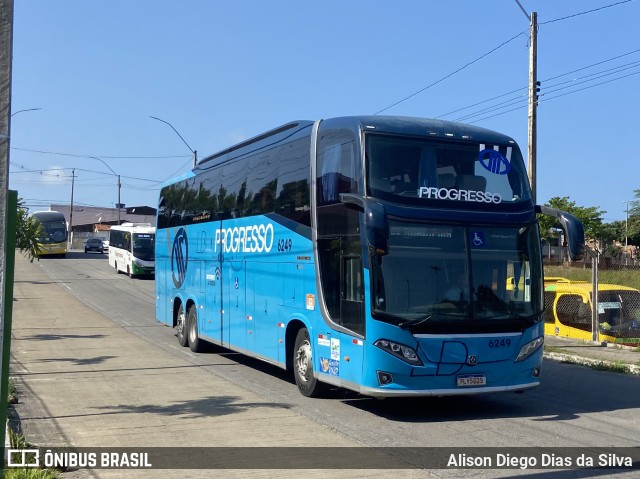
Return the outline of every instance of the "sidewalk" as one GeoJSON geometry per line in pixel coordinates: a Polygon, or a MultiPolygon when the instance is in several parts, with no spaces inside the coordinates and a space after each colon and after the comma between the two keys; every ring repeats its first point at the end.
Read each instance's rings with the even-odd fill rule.
{"type": "Polygon", "coordinates": [[[545,358],[597,367],[610,368],[631,374],[640,375],[640,347],[619,346],[610,344],[576,340],[561,337],[545,336],[545,358]]]}

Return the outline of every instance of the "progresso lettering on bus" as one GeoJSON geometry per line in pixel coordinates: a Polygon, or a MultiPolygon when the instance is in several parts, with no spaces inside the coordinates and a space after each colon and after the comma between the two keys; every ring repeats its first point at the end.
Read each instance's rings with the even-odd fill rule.
{"type": "Polygon", "coordinates": [[[462,201],[491,203],[498,204],[502,202],[502,196],[498,193],[485,192],[481,191],[464,190],[430,187],[420,187],[418,194],[419,198],[438,199],[443,199],[457,201],[462,201]]]}
{"type": "Polygon", "coordinates": [[[223,253],[235,253],[239,252],[246,253],[256,253],[270,252],[272,248],[274,240],[274,226],[270,223],[265,224],[257,224],[241,227],[226,228],[216,230],[215,237],[214,251],[216,251],[219,244],[223,253]]]}

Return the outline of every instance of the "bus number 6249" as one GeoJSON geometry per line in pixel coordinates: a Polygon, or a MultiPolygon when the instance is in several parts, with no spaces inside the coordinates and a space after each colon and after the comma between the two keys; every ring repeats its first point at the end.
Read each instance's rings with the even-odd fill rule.
{"type": "Polygon", "coordinates": [[[289,237],[289,239],[282,239],[278,240],[278,251],[282,252],[287,251],[291,251],[292,247],[292,241],[289,237]]]}

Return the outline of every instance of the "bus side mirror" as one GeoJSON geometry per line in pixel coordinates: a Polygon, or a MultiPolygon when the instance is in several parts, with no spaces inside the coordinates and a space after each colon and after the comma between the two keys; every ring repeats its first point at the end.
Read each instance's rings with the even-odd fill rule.
{"type": "Polygon", "coordinates": [[[565,233],[567,240],[567,244],[569,251],[569,255],[572,261],[582,260],[585,250],[585,240],[583,224],[578,218],[568,213],[551,207],[536,205],[536,212],[553,217],[558,221],[565,233]]]}
{"type": "Polygon", "coordinates": [[[352,205],[364,212],[364,222],[367,241],[370,249],[375,254],[380,255],[384,255],[388,253],[388,245],[389,233],[385,209],[383,205],[374,201],[368,201],[358,195],[347,193],[340,193],[340,202],[347,205],[352,205]]]}

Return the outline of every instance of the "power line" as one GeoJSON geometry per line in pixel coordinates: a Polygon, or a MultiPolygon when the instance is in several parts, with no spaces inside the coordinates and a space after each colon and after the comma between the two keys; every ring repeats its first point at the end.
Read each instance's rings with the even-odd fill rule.
{"type": "MultiPolygon", "coordinates": [[[[539,102],[546,102],[552,100],[575,93],[606,84],[640,74],[640,72],[636,72],[621,77],[602,82],[572,91],[568,92],[548,98],[540,99],[539,102]]],[[[520,106],[497,114],[488,116],[469,122],[470,123],[474,123],[498,116],[520,109],[525,106],[520,106]]]]}
{"type": "MultiPolygon", "coordinates": [[[[523,31],[502,43],[491,50],[454,71],[419,90],[392,104],[374,113],[375,116],[398,105],[429,89],[463,70],[491,54],[522,35],[526,35],[526,32],[523,31]]],[[[631,2],[633,0],[623,0],[623,1],[601,7],[559,18],[545,22],[538,23],[538,25],[547,24],[565,20],[598,11],[615,6],[631,2]]]]}
{"type": "MultiPolygon", "coordinates": [[[[574,88],[572,91],[565,94],[553,96],[550,98],[557,98],[571,93],[575,93],[591,87],[611,82],[609,81],[600,83],[584,88],[575,89],[577,86],[597,80],[605,77],[623,72],[640,66],[640,61],[636,62],[595,73],[581,78],[577,78],[570,81],[560,83],[552,86],[544,90],[545,99],[549,99],[548,95],[565,89],[574,88]]],[[[491,108],[470,113],[462,117],[457,118],[453,121],[462,121],[488,113],[506,108],[526,101],[526,98],[519,99],[517,98],[493,105],[491,108]]],[[[613,81],[625,78],[631,75],[626,75],[610,80],[613,81]]]]}
{"type": "Polygon", "coordinates": [[[612,79],[582,88],[574,90],[575,91],[568,92],[545,99],[540,101],[547,101],[565,96],[585,90],[620,80],[636,75],[640,74],[640,71],[632,73],[616,78],[612,79]]]}
{"type": "Polygon", "coordinates": [[[525,34],[525,32],[521,32],[495,47],[489,51],[454,71],[419,90],[396,102],[374,113],[374,115],[377,115],[396,106],[438,84],[481,60],[517,38],[525,34]]]}
{"type": "Polygon", "coordinates": [[[547,24],[565,20],[579,16],[587,14],[606,9],[612,7],[631,2],[633,0],[624,0],[619,2],[601,7],[582,12],[551,20],[544,22],[539,22],[539,25],[547,24]]]}
{"type": "MultiPolygon", "coordinates": [[[[542,80],[543,84],[556,79],[600,65],[640,52],[640,48],[629,52],[625,53],[603,60],[542,80]]],[[[527,87],[522,87],[493,97],[488,99],[477,102],[437,116],[436,118],[442,118],[474,107],[483,104],[496,100],[515,93],[527,90],[527,87]]],[[[592,74],[551,85],[550,87],[555,87],[567,83],[571,83],[608,72],[615,71],[621,71],[630,67],[637,65],[640,61],[635,61],[616,66],[611,68],[599,71],[592,74]]],[[[505,104],[502,108],[506,108],[512,105],[506,104],[520,101],[519,97],[504,102],[496,104],[490,107],[491,111],[495,111],[497,106],[505,104]]],[[[488,112],[487,110],[481,110],[456,119],[453,121],[459,121],[488,112]]],[[[513,109],[508,111],[514,111],[513,109]]]]}
{"type": "Polygon", "coordinates": [[[60,152],[45,151],[39,150],[20,148],[11,146],[12,151],[13,150],[30,152],[44,154],[82,158],[93,158],[97,157],[109,159],[162,159],[183,158],[188,155],[180,155],[158,156],[113,156],[95,155],[75,154],[60,152]]]}
{"type": "Polygon", "coordinates": [[[70,170],[74,169],[77,171],[94,173],[103,175],[114,176],[119,176],[126,179],[156,183],[161,183],[166,180],[156,180],[144,178],[134,177],[122,175],[114,175],[113,173],[109,173],[101,171],[84,169],[75,167],[67,167],[30,170],[25,170],[23,165],[20,165],[22,169],[19,171],[13,171],[12,174],[23,173],[29,173],[50,174],[47,172],[55,171],[59,171],[70,170]]]}
{"type": "MultiPolygon", "coordinates": [[[[174,172],[162,180],[155,180],[142,178],[130,177],[122,175],[121,177],[124,178],[150,182],[160,184],[174,177],[180,172],[182,172],[192,162],[193,158],[189,155],[189,160],[174,172]]],[[[10,147],[19,151],[23,151],[44,154],[82,158],[95,158],[95,156],[74,154],[47,151],[10,147]]],[[[102,158],[113,159],[161,159],[184,158],[188,155],[174,155],[170,156],[122,156],[118,157],[112,156],[101,156],[102,158]]],[[[112,173],[108,173],[91,170],[87,170],[79,168],[74,168],[78,171],[91,171],[102,174],[107,174],[112,175],[112,173]]],[[[65,168],[69,170],[73,168],[65,168]]]]}
{"type": "Polygon", "coordinates": [[[545,82],[551,81],[561,77],[569,75],[595,66],[615,60],[636,53],[640,52],[640,49],[636,49],[629,52],[597,62],[562,74],[543,80],[545,82]]]}

